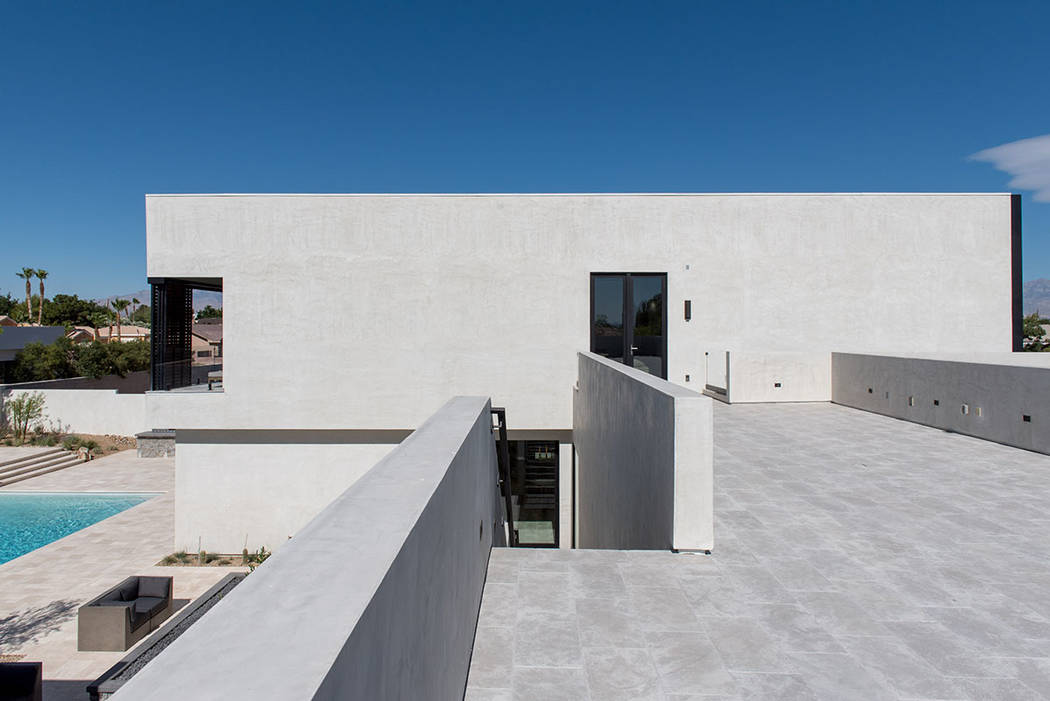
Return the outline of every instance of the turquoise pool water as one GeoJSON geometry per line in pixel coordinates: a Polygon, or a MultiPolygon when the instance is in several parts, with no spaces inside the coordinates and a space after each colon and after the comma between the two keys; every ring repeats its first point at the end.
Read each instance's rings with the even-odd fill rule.
{"type": "Polygon", "coordinates": [[[156,495],[143,493],[34,493],[0,492],[0,564],[11,560],[141,503],[156,495]]]}

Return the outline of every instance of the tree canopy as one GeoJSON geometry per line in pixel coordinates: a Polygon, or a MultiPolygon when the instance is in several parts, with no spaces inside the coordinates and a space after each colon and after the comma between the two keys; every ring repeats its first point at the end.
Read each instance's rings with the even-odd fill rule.
{"type": "Polygon", "coordinates": [[[198,320],[208,318],[222,318],[222,307],[216,309],[209,304],[202,309],[198,311],[195,318],[198,320]]]}
{"type": "Polygon", "coordinates": [[[1050,319],[1043,317],[1038,311],[1023,318],[1023,328],[1022,332],[1023,338],[1022,346],[1025,351],[1044,352],[1050,351],[1050,337],[1048,337],[1043,327],[1045,325],[1050,325],[1050,319]]]}
{"type": "Polygon", "coordinates": [[[37,343],[28,344],[16,356],[8,381],[13,382],[27,382],[85,376],[97,378],[112,375],[124,376],[129,372],[148,370],[150,366],[150,344],[145,341],[135,341],[120,343],[104,343],[97,341],[85,344],[76,344],[65,336],[48,345],[37,343]]]}

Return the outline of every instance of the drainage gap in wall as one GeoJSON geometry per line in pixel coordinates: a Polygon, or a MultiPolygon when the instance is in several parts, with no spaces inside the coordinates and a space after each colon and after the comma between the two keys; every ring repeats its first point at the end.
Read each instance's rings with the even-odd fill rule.
{"type": "Polygon", "coordinates": [[[976,407],[975,412],[977,417],[981,417],[983,413],[981,407],[976,407]]]}
{"type": "Polygon", "coordinates": [[[873,393],[873,388],[869,387],[867,390],[868,393],[871,394],[873,393]]]}
{"type": "Polygon", "coordinates": [[[1023,422],[1027,422],[1030,423],[1031,421],[1031,416],[1029,415],[1022,415],[1022,418],[1023,422]]]}
{"type": "Polygon", "coordinates": [[[914,406],[915,404],[914,396],[909,396],[908,399],[908,406],[914,406]]]}
{"type": "Polygon", "coordinates": [[[781,382],[775,382],[774,385],[775,388],[781,388],[782,384],[781,382]]]}
{"type": "Polygon", "coordinates": [[[890,395],[889,391],[885,392],[885,399],[889,399],[890,395]]]}
{"type": "Polygon", "coordinates": [[[969,408],[968,404],[962,404],[961,407],[961,412],[964,416],[969,414],[969,408]]]}
{"type": "Polygon", "coordinates": [[[939,400],[935,399],[934,401],[933,399],[933,405],[935,406],[939,406],[940,403],[939,400]]]}

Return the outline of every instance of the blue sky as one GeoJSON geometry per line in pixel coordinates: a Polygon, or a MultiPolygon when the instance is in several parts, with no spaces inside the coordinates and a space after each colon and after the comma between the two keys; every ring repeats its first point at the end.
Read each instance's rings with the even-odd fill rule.
{"type": "Polygon", "coordinates": [[[131,292],[145,287],[144,192],[856,191],[1007,191],[1015,168],[1036,168],[1024,177],[1024,278],[1050,277],[1050,203],[1034,201],[1041,181],[1050,201],[1050,158],[1025,165],[1024,144],[981,163],[969,157],[982,150],[1049,133],[1050,3],[885,2],[805,3],[648,2],[540,3],[157,3],[136,1],[77,3],[0,2],[0,291],[23,291],[14,271],[25,265],[49,269],[48,290],[94,296],[131,292]]]}

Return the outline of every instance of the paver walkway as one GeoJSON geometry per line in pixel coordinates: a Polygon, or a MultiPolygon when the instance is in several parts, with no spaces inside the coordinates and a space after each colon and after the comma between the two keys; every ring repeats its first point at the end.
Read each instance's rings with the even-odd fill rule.
{"type": "Polygon", "coordinates": [[[718,406],[715,417],[716,548],[712,556],[660,552],[493,550],[466,695],[469,700],[494,699],[832,699],[1050,699],[1050,457],[828,404],[718,406]]]}
{"type": "Polygon", "coordinates": [[[173,548],[174,458],[139,459],[133,451],[125,451],[6,487],[0,491],[108,491],[161,492],[156,497],[37,550],[0,565],[0,654],[25,654],[25,661],[43,661],[46,701],[65,699],[88,699],[84,686],[127,654],[120,652],[77,652],[76,647],[76,608],[126,577],[139,574],[173,576],[175,601],[179,606],[201,594],[234,568],[178,568],[153,566],[173,548]]]}

